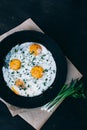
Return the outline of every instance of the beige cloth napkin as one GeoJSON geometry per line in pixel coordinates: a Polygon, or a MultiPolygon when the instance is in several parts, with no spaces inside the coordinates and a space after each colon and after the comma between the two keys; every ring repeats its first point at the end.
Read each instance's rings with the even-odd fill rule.
{"type": "MultiPolygon", "coordinates": [[[[29,109],[25,109],[16,107],[6,102],[2,99],[0,98],[1,101],[6,104],[6,105],[8,109],[12,115],[13,116],[18,115],[22,118],[28,123],[32,126],[37,130],[40,130],[41,128],[44,124],[49,118],[58,107],[58,106],[51,112],[42,111],[40,107],[39,108],[29,109]]],[[[43,32],[32,20],[33,19],[28,18],[30,19],[28,19],[24,22],[18,26],[9,31],[4,34],[0,36],[0,41],[2,40],[9,35],[15,32],[23,30],[34,30],[38,31],[43,32]]],[[[68,67],[68,71],[66,81],[66,83],[68,83],[73,79],[71,78],[75,79],[79,78],[79,80],[82,76],[81,74],[69,60],[67,58],[68,67]]]]}

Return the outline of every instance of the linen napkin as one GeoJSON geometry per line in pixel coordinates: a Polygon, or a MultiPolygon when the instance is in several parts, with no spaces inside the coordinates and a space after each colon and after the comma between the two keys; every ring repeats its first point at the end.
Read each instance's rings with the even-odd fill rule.
{"type": "MultiPolygon", "coordinates": [[[[58,107],[57,105],[54,110],[48,113],[49,112],[43,111],[42,112],[41,107],[37,108],[29,109],[20,108],[12,105],[8,103],[1,98],[0,99],[7,107],[13,117],[17,115],[18,115],[22,118],[28,123],[32,126],[37,130],[40,130],[41,128],[50,117],[53,113],[58,107]]],[[[5,33],[0,36],[0,41],[1,41],[6,37],[11,34],[18,31],[25,30],[33,30],[41,32],[44,32],[33,22],[34,21],[30,18],[28,19],[18,26],[5,33]]],[[[72,79],[76,79],[79,78],[79,80],[82,76],[82,75],[77,69],[70,61],[66,56],[68,67],[68,69],[66,81],[65,83],[69,83],[72,79]]]]}

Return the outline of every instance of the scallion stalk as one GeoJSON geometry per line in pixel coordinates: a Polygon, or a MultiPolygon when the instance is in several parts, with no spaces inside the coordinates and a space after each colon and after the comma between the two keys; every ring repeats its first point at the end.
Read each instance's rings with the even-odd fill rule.
{"type": "Polygon", "coordinates": [[[82,98],[80,97],[85,98],[86,98],[85,91],[84,93],[84,88],[82,83],[78,83],[80,82],[77,80],[72,80],[70,84],[68,85],[69,84],[65,84],[55,98],[48,103],[46,105],[42,106],[41,110],[45,110],[49,112],[51,111],[64,100],[68,97],[71,96],[75,98],[82,98]]]}

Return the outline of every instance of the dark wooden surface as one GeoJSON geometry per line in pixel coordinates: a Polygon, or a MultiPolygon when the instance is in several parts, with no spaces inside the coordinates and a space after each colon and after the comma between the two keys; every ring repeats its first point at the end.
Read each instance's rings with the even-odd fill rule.
{"type": "MultiPolygon", "coordinates": [[[[87,50],[87,28],[86,11],[86,7],[85,5],[83,9],[82,7],[83,3],[81,5],[79,0],[0,0],[0,35],[18,25],[28,18],[31,17],[40,27],[45,33],[51,37],[56,41],[57,41],[63,51],[63,52],[72,62],[79,70],[83,75],[83,82],[86,87],[87,83],[87,80],[86,82],[87,76],[87,50]]],[[[51,117],[43,127],[42,130],[72,130],[87,130],[87,99],[83,100],[84,99],[80,99],[76,100],[72,98],[68,98],[68,99],[64,101],[51,117]]],[[[33,128],[23,120],[19,117],[17,116],[13,118],[6,107],[1,101],[0,103],[0,130],[8,130],[6,129],[13,130],[25,130],[30,129],[28,130],[33,130],[33,128]]]]}

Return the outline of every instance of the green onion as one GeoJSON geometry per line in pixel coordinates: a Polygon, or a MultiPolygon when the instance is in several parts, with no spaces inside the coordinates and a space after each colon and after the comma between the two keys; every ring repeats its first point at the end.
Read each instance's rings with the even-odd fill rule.
{"type": "Polygon", "coordinates": [[[44,72],[48,72],[48,69],[45,69],[44,72]]]}
{"type": "Polygon", "coordinates": [[[45,54],[41,56],[41,60],[42,58],[43,60],[46,55],[45,54]]]}
{"type": "Polygon", "coordinates": [[[18,52],[17,48],[16,50],[15,48],[15,52],[18,52]]]}
{"type": "Polygon", "coordinates": [[[68,85],[69,84],[65,84],[55,98],[48,103],[46,105],[42,106],[41,110],[45,110],[49,112],[53,110],[56,106],[62,104],[60,103],[68,97],[71,96],[75,98],[86,98],[85,92],[84,89],[85,89],[82,83],[79,83],[78,79],[76,80],[72,80],[70,84],[68,85]]]}
{"type": "Polygon", "coordinates": [[[29,54],[31,55],[35,52],[33,51],[29,54]]]}
{"type": "Polygon", "coordinates": [[[33,62],[36,58],[35,56],[33,59],[33,62]]]}
{"type": "Polygon", "coordinates": [[[55,70],[52,71],[55,73],[55,70]]]}
{"type": "Polygon", "coordinates": [[[27,88],[23,88],[24,92],[27,88]]]}
{"type": "Polygon", "coordinates": [[[46,82],[44,82],[43,85],[46,86],[46,82]]]}

